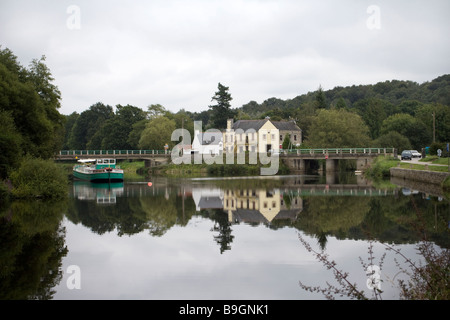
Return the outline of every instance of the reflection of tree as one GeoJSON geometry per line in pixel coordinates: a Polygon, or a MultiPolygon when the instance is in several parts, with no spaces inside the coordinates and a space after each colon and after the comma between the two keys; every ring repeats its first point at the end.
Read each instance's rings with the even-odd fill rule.
{"type": "Polygon", "coordinates": [[[231,244],[233,240],[234,236],[232,234],[231,224],[228,220],[228,218],[224,211],[219,209],[211,209],[212,215],[211,213],[210,218],[214,221],[214,225],[211,229],[212,232],[218,232],[218,235],[214,235],[214,240],[220,247],[220,252],[221,254],[227,250],[231,250],[231,244]]]}
{"type": "Polygon", "coordinates": [[[434,198],[427,200],[423,199],[421,194],[406,196],[399,194],[395,196],[367,197],[341,197],[313,196],[304,198],[304,207],[302,213],[294,224],[296,228],[316,236],[321,247],[325,248],[327,235],[332,235],[338,238],[365,239],[376,239],[382,242],[401,243],[413,243],[421,240],[416,229],[417,225],[426,226],[428,237],[441,246],[448,248],[450,244],[450,239],[448,230],[449,212],[449,203],[445,201],[438,201],[434,198]],[[423,213],[419,216],[416,212],[423,213]]]}
{"type": "Polygon", "coordinates": [[[177,223],[177,210],[175,206],[175,196],[169,196],[169,199],[167,199],[162,195],[157,195],[159,196],[141,198],[140,200],[142,208],[146,215],[146,229],[148,229],[150,234],[154,236],[161,236],[168,230],[177,223]]]}
{"type": "Polygon", "coordinates": [[[177,195],[176,190],[167,190],[167,193],[157,190],[153,196],[145,195],[138,197],[117,197],[116,203],[112,205],[97,204],[96,201],[87,201],[76,199],[72,199],[68,214],[69,219],[74,223],[81,223],[96,233],[101,234],[117,230],[118,236],[136,234],[148,229],[150,234],[154,236],[161,236],[176,224],[186,225],[195,211],[195,204],[192,198],[186,197],[183,202],[183,197],[177,195]]]}
{"type": "Polygon", "coordinates": [[[345,238],[351,228],[360,224],[369,209],[368,203],[371,198],[365,197],[352,197],[338,196],[328,197],[313,196],[304,199],[304,207],[301,215],[296,224],[299,228],[307,232],[317,235],[320,244],[324,249],[326,242],[326,235],[331,234],[335,235],[339,238],[345,238]]]}
{"type": "Polygon", "coordinates": [[[10,219],[0,218],[0,274],[0,299],[43,299],[51,299],[54,293],[53,289],[62,279],[61,263],[62,257],[66,255],[68,251],[65,245],[65,231],[61,224],[62,216],[68,205],[64,202],[53,202],[36,201],[32,202],[13,202],[11,207],[7,209],[10,219]]]}

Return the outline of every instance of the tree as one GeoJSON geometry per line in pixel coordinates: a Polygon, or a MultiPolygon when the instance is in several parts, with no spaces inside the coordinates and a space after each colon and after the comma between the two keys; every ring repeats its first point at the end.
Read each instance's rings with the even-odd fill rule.
{"type": "Polygon", "coordinates": [[[419,119],[417,119],[408,114],[400,113],[391,116],[385,119],[382,124],[381,130],[381,134],[386,134],[391,131],[395,131],[408,138],[411,143],[413,149],[419,149],[419,150],[427,145],[431,142],[431,132],[427,128],[425,124],[419,119]]]}
{"type": "Polygon", "coordinates": [[[168,112],[162,105],[158,104],[152,104],[147,107],[148,110],[147,113],[149,119],[155,118],[159,116],[164,116],[168,112]]]}
{"type": "Polygon", "coordinates": [[[45,57],[38,60],[33,60],[29,69],[22,67],[17,61],[17,59],[9,49],[0,50],[0,109],[9,112],[13,120],[15,128],[22,138],[21,148],[23,152],[37,157],[46,158],[50,158],[55,152],[61,148],[64,136],[64,117],[58,112],[60,96],[58,88],[52,84],[53,79],[49,70],[44,63],[45,57]]]}
{"type": "Polygon", "coordinates": [[[307,144],[313,147],[333,148],[338,147],[365,147],[369,145],[370,139],[368,135],[369,129],[362,119],[358,114],[341,109],[337,110],[320,110],[317,116],[313,120],[310,128],[309,129],[307,144]]]}
{"type": "Polygon", "coordinates": [[[386,117],[385,107],[387,103],[380,99],[370,98],[361,100],[355,103],[355,107],[358,111],[362,118],[369,128],[369,132],[372,139],[378,138],[380,134],[380,129],[383,121],[386,117]]]}
{"type": "Polygon", "coordinates": [[[158,150],[164,150],[164,146],[166,143],[173,147],[174,143],[170,141],[172,133],[176,128],[175,120],[171,120],[164,116],[160,116],[151,120],[147,123],[146,127],[143,131],[139,143],[139,149],[158,150]]]}
{"type": "Polygon", "coordinates": [[[145,112],[141,109],[137,107],[129,105],[124,106],[120,105],[116,105],[116,112],[114,116],[105,121],[105,123],[95,134],[91,141],[95,141],[99,144],[99,148],[104,150],[111,149],[133,149],[129,142],[129,136],[135,123],[145,119],[145,112]]]}
{"type": "Polygon", "coordinates": [[[315,99],[316,107],[316,108],[321,109],[325,109],[327,108],[327,104],[325,95],[321,85],[320,85],[317,91],[315,99]]]}
{"type": "Polygon", "coordinates": [[[227,119],[235,117],[235,111],[231,110],[231,106],[230,102],[232,98],[229,92],[228,93],[229,87],[223,86],[220,82],[218,85],[218,90],[213,97],[211,101],[216,101],[216,105],[211,105],[208,107],[212,109],[212,127],[218,129],[222,129],[226,128],[227,119]]]}
{"type": "Polygon", "coordinates": [[[106,121],[114,116],[113,108],[100,102],[98,102],[90,107],[89,109],[82,112],[74,124],[69,140],[70,149],[100,148],[101,144],[101,141],[97,135],[96,139],[92,140],[98,130],[102,128],[106,121]]]}
{"type": "Polygon", "coordinates": [[[16,167],[20,160],[22,153],[21,145],[22,141],[22,137],[16,129],[14,125],[14,120],[11,115],[11,113],[0,109],[0,126],[2,129],[0,132],[0,180],[6,178],[11,170],[16,167]]]}
{"type": "Polygon", "coordinates": [[[291,148],[292,144],[290,140],[289,134],[286,134],[284,139],[282,143],[282,149],[287,150],[291,148]]]}
{"type": "Polygon", "coordinates": [[[411,144],[408,138],[402,135],[396,131],[391,131],[387,133],[382,135],[375,140],[373,144],[374,147],[390,148],[391,147],[395,148],[400,152],[403,150],[408,150],[412,148],[411,144]]]}
{"type": "Polygon", "coordinates": [[[435,117],[434,127],[436,141],[441,142],[449,142],[450,136],[450,107],[448,106],[437,103],[438,104],[425,104],[417,108],[416,111],[415,118],[421,120],[426,126],[429,132],[433,132],[433,112],[435,117]]]}

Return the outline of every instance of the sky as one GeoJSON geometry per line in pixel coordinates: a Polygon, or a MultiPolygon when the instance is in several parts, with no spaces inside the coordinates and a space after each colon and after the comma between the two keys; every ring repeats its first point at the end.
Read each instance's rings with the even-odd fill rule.
{"type": "Polygon", "coordinates": [[[422,83],[450,73],[450,19],[450,0],[399,0],[395,1],[335,0],[306,1],[300,0],[146,0],[109,1],[53,0],[0,0],[0,45],[13,51],[22,65],[28,66],[31,60],[45,55],[47,64],[62,95],[60,112],[67,115],[76,112],[80,113],[99,101],[112,106],[130,104],[146,110],[150,104],[160,104],[174,113],[182,109],[193,112],[207,111],[219,83],[230,88],[232,108],[237,108],[251,101],[261,103],[269,98],[292,99],[299,95],[315,91],[321,86],[326,91],[338,86],[364,85],[390,80],[409,80],[422,83]]]}

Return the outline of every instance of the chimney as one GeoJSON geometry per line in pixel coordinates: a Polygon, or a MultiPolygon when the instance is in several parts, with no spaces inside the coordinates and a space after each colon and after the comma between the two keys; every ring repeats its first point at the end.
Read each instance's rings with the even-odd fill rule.
{"type": "Polygon", "coordinates": [[[227,122],[227,130],[231,130],[233,126],[234,122],[234,120],[232,119],[228,119],[227,122]]]}

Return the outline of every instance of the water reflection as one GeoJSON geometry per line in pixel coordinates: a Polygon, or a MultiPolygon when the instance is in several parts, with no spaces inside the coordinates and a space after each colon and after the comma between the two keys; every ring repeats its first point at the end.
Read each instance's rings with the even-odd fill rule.
{"type": "MultiPolygon", "coordinates": [[[[123,274],[122,263],[127,260],[127,278],[140,273],[146,276],[121,283],[119,291],[134,292],[143,282],[143,298],[178,297],[183,291],[174,288],[183,280],[186,284],[186,292],[202,283],[202,288],[194,292],[194,296],[211,298],[209,289],[217,280],[216,274],[229,275],[221,284],[223,292],[212,290],[219,298],[238,297],[227,293],[228,283],[232,281],[236,289],[233,293],[248,292],[244,298],[252,297],[259,292],[272,292],[257,289],[261,278],[272,282],[266,286],[282,291],[299,292],[297,281],[301,273],[296,268],[305,264],[298,251],[301,246],[294,234],[298,231],[322,247],[337,252],[347,247],[350,253],[357,246],[365,246],[361,239],[375,238],[383,242],[399,244],[414,244],[421,240],[415,228],[422,219],[428,238],[444,248],[449,248],[448,223],[450,219],[450,206],[444,195],[399,182],[398,186],[376,187],[361,177],[345,177],[331,180],[320,176],[293,176],[295,177],[250,178],[154,179],[150,187],[146,180],[103,185],[75,181],[69,188],[70,200],[59,202],[31,201],[16,201],[1,210],[0,221],[0,299],[51,299],[59,282],[59,290],[72,299],[75,291],[68,292],[64,286],[62,262],[79,265],[83,271],[83,288],[103,282],[95,288],[83,290],[83,297],[89,297],[90,292],[100,292],[98,297],[108,296],[109,277],[116,278],[123,274]],[[153,292],[144,291],[154,287],[158,289],[153,292]],[[238,274],[241,282],[233,280],[238,274]],[[166,285],[157,287],[161,280],[166,285]],[[230,269],[239,271],[230,275],[230,269]],[[179,277],[172,282],[173,274],[179,277]],[[241,243],[253,243],[250,247],[241,243]]],[[[278,297],[289,298],[289,293],[280,293],[278,297]]],[[[308,273],[317,274],[316,268],[308,273]]]]}
{"type": "Polygon", "coordinates": [[[65,229],[61,223],[64,213],[67,209],[67,201],[15,201],[6,207],[0,208],[0,261],[0,300],[25,299],[51,299],[55,293],[54,288],[60,281],[62,277],[62,258],[67,255],[68,250],[65,244],[65,229]]]}
{"type": "Polygon", "coordinates": [[[155,179],[150,187],[145,181],[113,185],[95,185],[83,183],[73,183],[73,201],[68,214],[69,219],[89,227],[93,231],[100,234],[115,231],[120,235],[148,232],[153,236],[162,236],[175,225],[186,226],[194,216],[200,216],[210,219],[216,224],[215,231],[219,232],[215,239],[220,239],[221,252],[229,249],[233,238],[230,233],[229,225],[245,223],[251,225],[264,225],[272,229],[282,228],[286,226],[297,229],[317,237],[322,245],[326,245],[327,236],[335,236],[339,239],[367,239],[371,238],[398,243],[412,243],[418,240],[414,224],[418,222],[417,209],[423,213],[432,237],[441,245],[448,246],[448,240],[439,235],[448,224],[449,214],[447,201],[403,187],[390,186],[385,188],[375,188],[364,178],[357,176],[345,183],[327,184],[328,177],[324,180],[317,176],[293,176],[288,177],[275,177],[271,179],[243,178],[155,179]],[[105,206],[106,202],[113,206],[105,206]]]}

